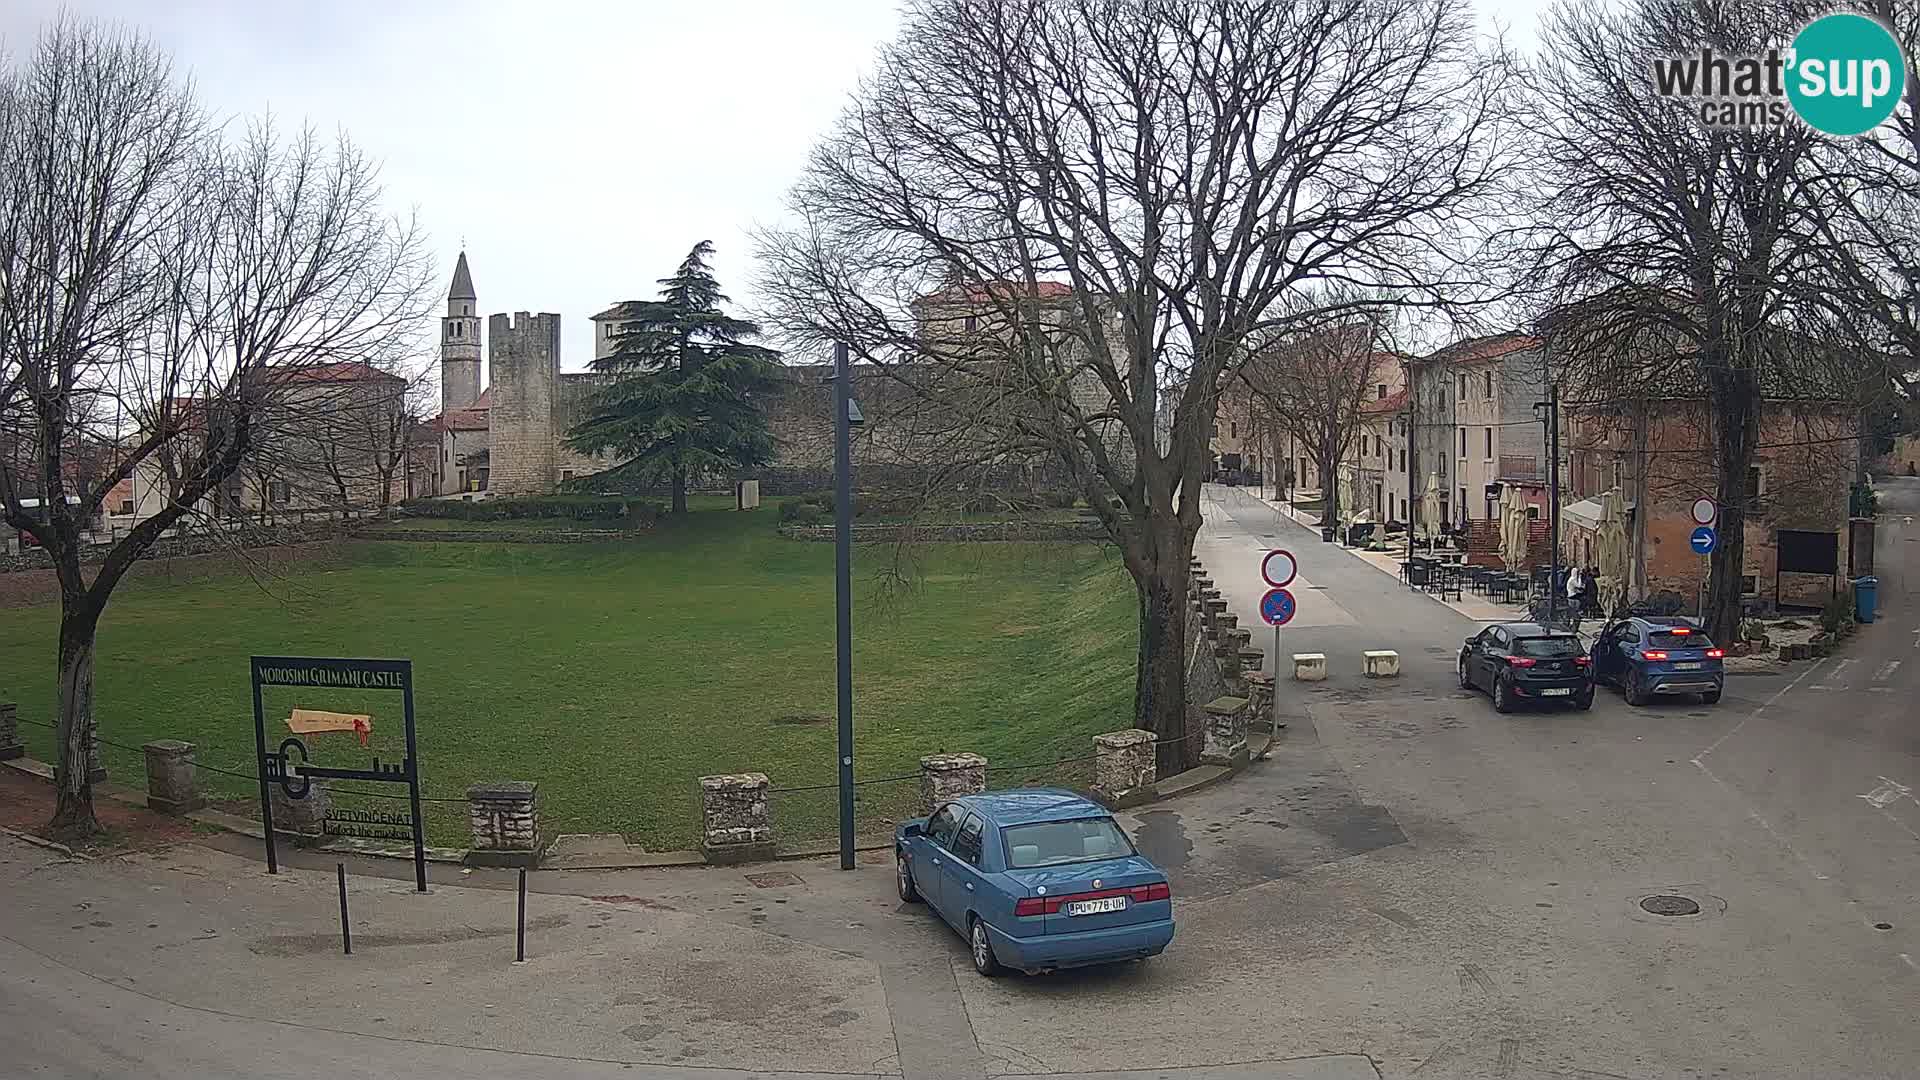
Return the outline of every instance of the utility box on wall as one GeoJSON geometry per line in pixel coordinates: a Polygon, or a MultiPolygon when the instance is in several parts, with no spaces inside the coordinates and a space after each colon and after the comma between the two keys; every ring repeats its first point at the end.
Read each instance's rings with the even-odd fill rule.
{"type": "Polygon", "coordinates": [[[744,511],[758,508],[760,504],[759,480],[743,480],[736,483],[736,509],[744,511]]]}

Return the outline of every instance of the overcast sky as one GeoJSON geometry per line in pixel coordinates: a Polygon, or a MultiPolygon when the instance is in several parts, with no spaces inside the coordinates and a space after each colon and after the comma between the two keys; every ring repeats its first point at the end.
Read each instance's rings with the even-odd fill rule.
{"type": "MultiPolygon", "coordinates": [[[[384,179],[395,210],[415,209],[431,235],[445,276],[464,242],[483,312],[556,311],[564,317],[563,367],[578,370],[591,359],[589,316],[617,300],[649,295],[697,240],[713,240],[720,281],[736,299],[750,299],[750,228],[774,220],[815,136],[829,124],[880,44],[893,33],[895,0],[543,0],[66,0],[0,0],[0,37],[16,58],[60,8],[128,23],[147,32],[193,74],[203,100],[220,115],[241,118],[270,110],[283,121],[343,130],[384,163],[384,179]]],[[[1507,25],[1518,43],[1530,43],[1540,0],[1481,0],[1482,17],[1507,25]]]]}

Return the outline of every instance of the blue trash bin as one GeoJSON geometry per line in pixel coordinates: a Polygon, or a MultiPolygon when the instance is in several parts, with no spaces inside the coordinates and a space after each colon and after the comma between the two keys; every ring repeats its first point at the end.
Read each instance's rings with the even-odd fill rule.
{"type": "Polygon", "coordinates": [[[1853,580],[1856,618],[1859,623],[1868,624],[1875,622],[1877,603],[1877,576],[1864,576],[1853,580]]]}

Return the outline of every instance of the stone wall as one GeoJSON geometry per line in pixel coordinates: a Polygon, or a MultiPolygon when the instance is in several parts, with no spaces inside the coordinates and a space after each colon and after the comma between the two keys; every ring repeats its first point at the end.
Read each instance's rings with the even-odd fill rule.
{"type": "Polygon", "coordinates": [[[355,539],[416,542],[504,543],[550,544],[613,542],[634,539],[645,534],[645,529],[599,530],[514,530],[492,529],[457,530],[418,530],[370,527],[357,530],[352,534],[355,539]]]}
{"type": "MultiPolygon", "coordinates": [[[[1033,542],[1105,542],[1108,538],[1105,528],[1097,521],[1073,522],[1029,522],[1012,521],[913,525],[878,523],[854,523],[850,530],[855,543],[896,542],[905,539],[932,542],[1028,541],[1033,542]]],[[[787,539],[831,542],[837,537],[834,525],[815,526],[782,526],[778,532],[787,539]]]]}
{"type": "MultiPolygon", "coordinates": [[[[342,522],[326,521],[301,525],[249,526],[244,538],[245,546],[250,548],[283,546],[338,538],[344,534],[342,522]]],[[[180,558],[230,552],[236,548],[236,537],[201,533],[161,538],[139,557],[144,560],[180,558]]],[[[26,548],[17,554],[0,553],[0,573],[53,569],[52,559],[43,548],[26,548]]],[[[113,545],[100,545],[86,551],[81,558],[84,564],[103,562],[113,545]]]]}

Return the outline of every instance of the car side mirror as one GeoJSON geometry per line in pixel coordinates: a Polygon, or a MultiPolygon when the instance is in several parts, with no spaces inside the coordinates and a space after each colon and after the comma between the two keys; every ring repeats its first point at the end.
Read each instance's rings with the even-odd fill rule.
{"type": "Polygon", "coordinates": [[[909,837],[923,835],[925,830],[923,823],[913,822],[905,825],[902,830],[902,836],[909,837]]]}

